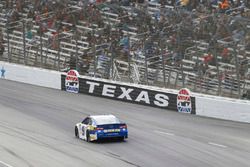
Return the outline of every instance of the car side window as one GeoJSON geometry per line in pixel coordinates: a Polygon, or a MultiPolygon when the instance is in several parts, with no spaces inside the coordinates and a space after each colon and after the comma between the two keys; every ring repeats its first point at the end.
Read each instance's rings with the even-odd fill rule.
{"type": "Polygon", "coordinates": [[[83,120],[82,123],[88,125],[89,124],[89,120],[91,119],[87,118],[83,120]]]}
{"type": "Polygon", "coordinates": [[[89,119],[88,125],[92,125],[92,119],[89,119]]]}
{"type": "Polygon", "coordinates": [[[92,125],[95,126],[96,125],[96,121],[92,119],[92,125]]]}

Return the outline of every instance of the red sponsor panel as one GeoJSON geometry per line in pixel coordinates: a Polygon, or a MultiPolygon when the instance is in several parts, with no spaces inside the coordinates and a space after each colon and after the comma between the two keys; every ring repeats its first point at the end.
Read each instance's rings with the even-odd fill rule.
{"type": "Polygon", "coordinates": [[[190,101],[190,99],[191,101],[190,96],[178,96],[178,100],[186,101],[190,101]]]}
{"type": "Polygon", "coordinates": [[[191,113],[192,109],[191,98],[190,94],[191,95],[190,91],[186,88],[182,88],[178,93],[177,98],[177,108],[178,112],[187,113],[191,113]]]}
{"type": "Polygon", "coordinates": [[[68,76],[67,75],[66,80],[71,81],[78,81],[78,78],[74,76],[68,76]]]}
{"type": "Polygon", "coordinates": [[[70,70],[69,72],[68,70],[67,76],[76,76],[77,78],[78,75],[76,71],[74,70],[70,70]]]}
{"type": "Polygon", "coordinates": [[[66,91],[74,93],[78,93],[79,91],[79,73],[75,70],[70,70],[69,72],[68,70],[65,80],[65,85],[66,91]]]}

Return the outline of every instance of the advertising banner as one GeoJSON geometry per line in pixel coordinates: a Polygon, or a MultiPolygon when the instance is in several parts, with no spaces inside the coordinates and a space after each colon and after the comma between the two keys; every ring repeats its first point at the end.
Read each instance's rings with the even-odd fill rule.
{"type": "Polygon", "coordinates": [[[123,84],[113,83],[97,80],[99,79],[90,79],[78,77],[76,74],[70,71],[65,75],[61,75],[61,83],[62,81],[61,88],[62,90],[70,92],[87,94],[121,101],[139,104],[155,107],[167,109],[175,111],[179,111],[182,104],[183,112],[188,112],[195,115],[195,98],[190,96],[187,100],[181,97],[185,95],[183,95],[164,92],[142,88],[138,86],[131,86],[123,84]],[[180,100],[178,102],[177,96],[180,100]],[[73,76],[68,74],[74,74],[73,76]],[[74,89],[73,87],[69,85],[73,85],[74,89]],[[185,108],[188,107],[189,109],[185,108]],[[76,77],[77,76],[77,80],[76,77]]]}

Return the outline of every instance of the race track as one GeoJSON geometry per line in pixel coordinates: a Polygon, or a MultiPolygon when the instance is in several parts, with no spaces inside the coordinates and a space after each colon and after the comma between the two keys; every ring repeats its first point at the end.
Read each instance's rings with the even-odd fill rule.
{"type": "Polygon", "coordinates": [[[205,118],[148,107],[84,95],[68,93],[62,91],[33,86],[25,84],[13,82],[0,79],[0,167],[114,167],[213,167],[250,167],[250,124],[241,123],[205,118]],[[115,141],[111,142],[88,143],[74,137],[74,125],[87,115],[92,114],[107,114],[109,113],[114,114],[126,122],[129,128],[129,138],[124,142],[115,141]]]}

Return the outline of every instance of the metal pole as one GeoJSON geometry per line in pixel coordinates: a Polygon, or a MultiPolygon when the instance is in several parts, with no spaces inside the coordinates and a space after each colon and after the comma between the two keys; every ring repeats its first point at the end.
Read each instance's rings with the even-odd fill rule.
{"type": "Polygon", "coordinates": [[[145,75],[146,81],[146,85],[148,85],[148,65],[147,58],[147,54],[145,52],[145,75]]]}
{"type": "Polygon", "coordinates": [[[51,44],[48,43],[46,47],[47,47],[46,50],[45,62],[45,66],[47,64],[48,54],[48,50],[50,46],[51,48],[51,44]]]}
{"type": "Polygon", "coordinates": [[[145,75],[144,75],[146,79],[146,85],[148,85],[148,68],[147,55],[145,48],[145,44],[146,40],[144,42],[144,47],[143,52],[144,50],[145,63],[144,61],[145,65],[145,75]]]}
{"type": "Polygon", "coordinates": [[[60,71],[60,56],[61,58],[60,51],[60,44],[59,31],[58,32],[57,36],[58,38],[58,54],[57,52],[58,56],[58,63],[57,70],[60,71]]]}
{"type": "Polygon", "coordinates": [[[229,81],[231,81],[230,84],[231,84],[230,87],[231,88],[230,92],[230,96],[231,98],[233,94],[234,84],[234,78],[229,78],[229,81]]]}
{"type": "Polygon", "coordinates": [[[169,70],[168,74],[168,78],[167,87],[168,89],[171,84],[170,82],[171,82],[170,78],[171,79],[172,72],[170,68],[169,70]]]}
{"type": "Polygon", "coordinates": [[[76,63],[75,61],[76,65],[76,69],[79,73],[78,59],[78,39],[76,35],[76,50],[75,54],[76,58],[76,63]]]}
{"type": "MultiPolygon", "coordinates": [[[[196,91],[197,85],[198,84],[197,81],[199,79],[199,75],[198,76],[194,76],[194,93],[196,91]],[[197,78],[198,78],[198,79],[197,80],[197,78]]],[[[200,72],[198,68],[198,70],[200,74],[200,72]]]]}
{"type": "Polygon", "coordinates": [[[9,38],[10,40],[9,35],[9,22],[8,20],[6,25],[7,27],[7,45],[8,49],[7,47],[8,51],[8,62],[11,62],[11,58],[10,49],[10,43],[9,38]]]}
{"type": "Polygon", "coordinates": [[[179,77],[179,70],[176,71],[177,75],[176,76],[174,88],[178,87],[177,86],[178,81],[179,77]]]}
{"type": "Polygon", "coordinates": [[[162,65],[163,75],[164,87],[166,87],[166,77],[165,64],[165,58],[163,52],[163,46],[162,39],[160,39],[161,51],[162,61],[162,65]]]}
{"type": "Polygon", "coordinates": [[[237,82],[238,86],[238,98],[240,98],[241,94],[240,80],[239,65],[239,60],[238,59],[236,47],[237,47],[237,43],[236,42],[234,48],[233,46],[234,50],[234,54],[236,67],[237,82]]]}
{"type": "Polygon", "coordinates": [[[130,37],[128,37],[128,61],[129,69],[128,70],[129,82],[131,82],[131,63],[130,50],[130,37]]]}
{"type": "Polygon", "coordinates": [[[183,60],[181,60],[181,67],[182,81],[182,86],[184,89],[185,85],[185,77],[183,67],[183,60]]]}
{"type": "Polygon", "coordinates": [[[40,24],[40,52],[41,60],[40,65],[42,68],[43,57],[42,52],[43,54],[43,48],[42,35],[42,29],[40,24]]]}
{"type": "Polygon", "coordinates": [[[35,66],[37,63],[37,59],[39,48],[38,47],[40,46],[37,46],[35,57],[35,66]]]}
{"type": "Polygon", "coordinates": [[[98,62],[97,63],[98,60],[96,56],[96,47],[95,42],[93,47],[94,61],[94,77],[96,77],[97,64],[98,62]]]}
{"type": "MultiPolygon", "coordinates": [[[[22,26],[23,32],[23,50],[24,54],[23,52],[24,56],[24,64],[26,65],[27,64],[26,55],[26,41],[25,37],[26,39],[25,35],[26,37],[25,30],[25,22],[23,19],[22,22],[23,28],[22,26]]],[[[21,56],[19,55],[18,55],[19,57],[21,56]]]]}
{"type": "Polygon", "coordinates": [[[108,77],[113,80],[114,80],[114,55],[113,51],[114,53],[113,48],[113,43],[111,43],[111,57],[110,68],[111,66],[110,70],[112,70],[108,73],[112,76],[108,77]]]}
{"type": "Polygon", "coordinates": [[[218,57],[215,46],[217,46],[215,42],[217,41],[214,39],[212,40],[214,40],[213,43],[213,49],[212,49],[214,57],[215,57],[215,61],[217,74],[218,83],[219,83],[218,87],[217,96],[220,96],[221,94],[221,78],[219,68],[218,57]]]}
{"type": "MultiPolygon", "coordinates": [[[[218,92],[217,95],[219,95],[220,96],[222,91],[222,75],[224,74],[222,72],[218,71],[218,92]]],[[[216,63],[217,64],[217,63],[216,63]]],[[[217,66],[218,66],[218,65],[217,66]]]]}

